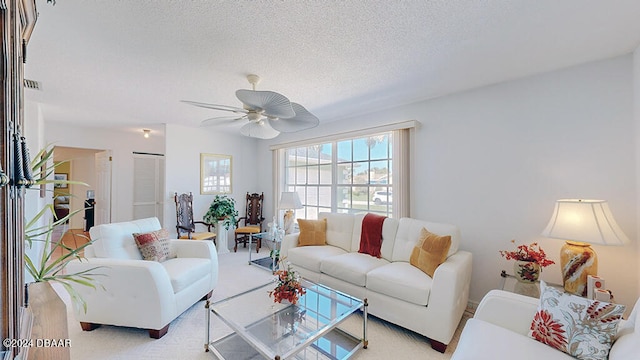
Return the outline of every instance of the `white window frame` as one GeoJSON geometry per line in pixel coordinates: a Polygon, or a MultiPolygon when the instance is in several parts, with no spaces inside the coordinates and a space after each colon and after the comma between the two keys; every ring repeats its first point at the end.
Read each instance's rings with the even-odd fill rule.
{"type": "MultiPolygon", "coordinates": [[[[410,170],[413,162],[412,153],[412,141],[415,128],[420,124],[416,120],[407,121],[348,132],[310,139],[274,145],[269,148],[273,151],[273,173],[275,174],[274,191],[276,202],[278,202],[282,192],[287,190],[285,186],[285,158],[287,149],[326,143],[334,144],[340,141],[365,137],[387,132],[392,132],[392,169],[393,183],[391,187],[393,195],[392,209],[389,216],[396,218],[409,217],[411,208],[409,192],[411,175],[410,170]]],[[[336,212],[337,208],[335,192],[338,185],[335,174],[332,180],[332,198],[331,211],[336,212]]],[[[335,145],[332,145],[332,166],[336,166],[336,152],[335,145]]],[[[304,218],[304,212],[297,212],[296,216],[304,218]]],[[[277,210],[280,204],[275,204],[277,210]]],[[[300,198],[304,203],[305,199],[300,198]]]]}

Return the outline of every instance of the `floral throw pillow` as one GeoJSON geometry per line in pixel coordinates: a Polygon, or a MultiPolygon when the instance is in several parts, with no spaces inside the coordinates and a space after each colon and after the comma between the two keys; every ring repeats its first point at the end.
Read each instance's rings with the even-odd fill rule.
{"type": "Polygon", "coordinates": [[[145,260],[161,262],[165,260],[169,257],[170,249],[169,233],[166,229],[159,230],[146,233],[136,233],[132,234],[137,244],[143,259],[145,260]]]}
{"type": "Polygon", "coordinates": [[[583,360],[590,360],[607,359],[611,346],[616,334],[618,324],[625,310],[625,306],[592,300],[569,294],[548,286],[541,280],[541,291],[540,304],[530,327],[529,336],[536,340],[583,360]]]}

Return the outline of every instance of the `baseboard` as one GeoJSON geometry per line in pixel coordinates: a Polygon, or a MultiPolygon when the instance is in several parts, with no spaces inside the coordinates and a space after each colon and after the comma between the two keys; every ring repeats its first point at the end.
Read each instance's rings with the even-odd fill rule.
{"type": "Polygon", "coordinates": [[[467,304],[467,306],[465,310],[465,313],[469,314],[472,317],[474,315],[479,303],[479,302],[469,300],[467,304]]]}

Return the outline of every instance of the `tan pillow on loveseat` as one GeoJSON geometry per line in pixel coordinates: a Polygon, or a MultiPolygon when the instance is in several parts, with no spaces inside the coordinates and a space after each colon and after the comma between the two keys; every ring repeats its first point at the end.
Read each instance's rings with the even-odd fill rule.
{"type": "Polygon", "coordinates": [[[419,240],[412,252],[410,258],[410,264],[418,268],[430,276],[433,277],[436,268],[446,260],[449,249],[451,245],[451,235],[442,236],[429,232],[426,228],[422,228],[419,240]]]}
{"type": "Polygon", "coordinates": [[[298,242],[299,246],[322,245],[326,245],[326,219],[318,220],[312,220],[298,219],[299,229],[300,227],[300,233],[298,238],[298,242]]]}

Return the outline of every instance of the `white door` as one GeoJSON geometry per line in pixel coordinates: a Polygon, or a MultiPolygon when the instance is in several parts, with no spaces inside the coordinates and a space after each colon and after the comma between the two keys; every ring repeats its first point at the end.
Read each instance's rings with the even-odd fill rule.
{"type": "Polygon", "coordinates": [[[111,150],[106,150],[95,154],[96,179],[94,215],[94,224],[96,225],[110,223],[111,221],[111,183],[112,161],[111,150]]]}
{"type": "Polygon", "coordinates": [[[133,216],[134,219],[139,219],[151,217],[156,217],[163,223],[164,191],[164,156],[153,154],[142,154],[134,153],[133,216]]]}

